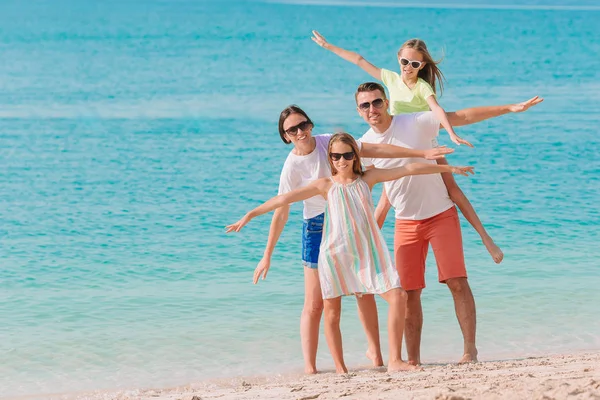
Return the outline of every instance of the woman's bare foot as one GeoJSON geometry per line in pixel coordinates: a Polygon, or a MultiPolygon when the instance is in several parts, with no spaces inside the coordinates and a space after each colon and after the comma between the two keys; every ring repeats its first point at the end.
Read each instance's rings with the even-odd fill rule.
{"type": "Polygon", "coordinates": [[[475,351],[475,354],[465,353],[461,359],[462,360],[459,360],[458,364],[477,363],[478,361],[477,357],[477,353],[475,351]]]}
{"type": "Polygon", "coordinates": [[[421,371],[424,369],[423,368],[417,365],[412,365],[408,363],[401,360],[397,360],[399,361],[390,361],[388,365],[388,372],[405,371],[421,371]]]}
{"type": "Polygon", "coordinates": [[[316,366],[305,366],[305,374],[309,375],[316,374],[317,374],[318,370],[317,372],[316,366]]]}
{"type": "Polygon", "coordinates": [[[336,367],[336,373],[339,374],[347,374],[348,372],[348,371],[345,365],[343,365],[339,367],[336,367]]]}
{"type": "Polygon", "coordinates": [[[380,367],[384,366],[384,364],[383,359],[380,351],[377,355],[374,351],[368,350],[366,353],[366,357],[372,361],[373,367],[380,367]]]}
{"type": "Polygon", "coordinates": [[[490,237],[483,239],[483,242],[486,248],[492,257],[495,263],[499,264],[503,259],[504,255],[502,251],[494,242],[490,237]]]}

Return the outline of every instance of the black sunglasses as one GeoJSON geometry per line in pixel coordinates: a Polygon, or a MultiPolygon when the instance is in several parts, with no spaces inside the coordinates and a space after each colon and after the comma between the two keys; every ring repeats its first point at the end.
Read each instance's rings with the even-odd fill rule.
{"type": "Polygon", "coordinates": [[[339,160],[343,157],[346,160],[351,160],[354,158],[355,154],[352,150],[351,152],[341,153],[331,153],[329,154],[330,158],[334,161],[338,161],[339,160]]]}
{"type": "Polygon", "coordinates": [[[377,99],[371,102],[365,102],[358,105],[359,109],[360,109],[364,111],[369,110],[372,104],[374,108],[379,109],[383,107],[384,105],[384,100],[380,98],[377,99]]]}
{"type": "Polygon", "coordinates": [[[299,130],[303,131],[307,131],[311,126],[312,128],[312,123],[306,120],[302,122],[285,130],[285,133],[291,136],[295,136],[297,135],[299,130]]]}

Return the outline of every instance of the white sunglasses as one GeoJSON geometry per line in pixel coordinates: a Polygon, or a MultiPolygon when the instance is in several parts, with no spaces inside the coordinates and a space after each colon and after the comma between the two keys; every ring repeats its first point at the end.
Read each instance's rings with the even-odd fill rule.
{"type": "Polygon", "coordinates": [[[424,62],[414,60],[410,60],[403,57],[401,58],[400,59],[400,64],[403,66],[409,65],[410,64],[413,68],[417,69],[420,68],[423,63],[424,62]]]}

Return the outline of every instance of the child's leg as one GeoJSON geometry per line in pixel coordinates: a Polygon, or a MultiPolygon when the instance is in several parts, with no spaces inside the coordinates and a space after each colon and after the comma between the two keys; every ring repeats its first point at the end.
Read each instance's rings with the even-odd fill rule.
{"type": "Polygon", "coordinates": [[[405,321],[407,294],[403,289],[397,288],[389,291],[381,295],[389,304],[388,319],[389,351],[390,352],[388,366],[388,372],[404,370],[421,370],[421,368],[402,361],[402,343],[405,321]]]}
{"type": "Polygon", "coordinates": [[[372,362],[374,367],[379,367],[384,365],[381,350],[379,332],[378,317],[377,308],[374,295],[370,294],[365,294],[361,296],[356,296],[358,307],[358,313],[362,324],[366,334],[369,347],[366,355],[372,362]]]}
{"type": "MultiPolygon", "coordinates": [[[[479,234],[486,248],[496,263],[500,263],[503,259],[503,251],[496,245],[483,226],[479,218],[470,202],[459,187],[452,174],[447,173],[443,173],[442,177],[448,192],[450,198],[457,206],[466,219],[479,234]]],[[[438,164],[447,164],[446,159],[437,160],[438,164]]]]}
{"type": "Polygon", "coordinates": [[[309,374],[313,374],[317,373],[316,364],[316,360],[319,332],[319,326],[323,310],[323,303],[318,272],[317,268],[312,268],[304,267],[305,287],[305,298],[303,310],[301,315],[300,328],[301,339],[303,355],[305,363],[305,373],[309,374]]]}
{"type": "Polygon", "coordinates": [[[338,298],[324,300],[325,326],[325,334],[328,345],[335,364],[337,374],[338,373],[346,373],[348,372],[343,359],[342,338],[340,328],[341,306],[341,297],[336,297],[338,298]]]}

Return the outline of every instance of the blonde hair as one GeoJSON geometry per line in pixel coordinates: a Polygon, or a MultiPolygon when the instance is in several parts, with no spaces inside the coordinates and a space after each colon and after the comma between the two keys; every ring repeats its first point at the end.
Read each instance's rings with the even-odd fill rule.
{"type": "Polygon", "coordinates": [[[333,144],[337,142],[341,142],[351,147],[354,154],[353,164],[352,169],[355,174],[361,177],[364,173],[362,169],[358,146],[354,138],[350,134],[343,132],[338,132],[332,136],[329,142],[328,147],[328,156],[329,164],[331,169],[332,175],[336,175],[338,172],[334,166],[330,156],[333,144]]]}
{"type": "Polygon", "coordinates": [[[425,66],[418,72],[418,77],[426,81],[432,88],[435,94],[436,92],[436,82],[439,87],[440,96],[443,91],[443,82],[445,78],[443,74],[437,65],[442,61],[440,60],[434,60],[428,50],[424,41],[415,38],[407,41],[402,45],[397,54],[400,57],[402,50],[406,48],[410,48],[420,52],[423,57],[423,62],[425,62],[425,66]]]}

